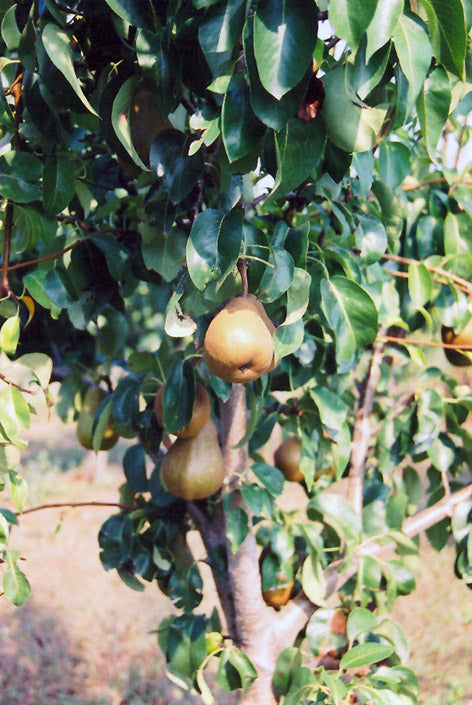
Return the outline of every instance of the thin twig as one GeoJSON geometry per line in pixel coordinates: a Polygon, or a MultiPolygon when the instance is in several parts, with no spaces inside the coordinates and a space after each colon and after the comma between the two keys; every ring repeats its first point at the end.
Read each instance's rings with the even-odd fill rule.
{"type": "Polygon", "coordinates": [[[240,274],[242,283],[242,295],[247,297],[248,291],[248,279],[247,272],[248,264],[246,259],[240,258],[237,263],[237,268],[240,274]]]}
{"type": "Polygon", "coordinates": [[[415,259],[403,257],[402,256],[384,253],[382,259],[390,260],[398,263],[407,265],[414,264],[423,264],[428,270],[454,282],[465,288],[467,292],[472,293],[472,284],[466,280],[442,268],[431,265],[426,262],[421,262],[415,259]]]}
{"type": "Polygon", "coordinates": [[[10,286],[8,274],[11,248],[11,244],[13,224],[13,219],[14,205],[12,201],[8,199],[5,210],[4,227],[3,225],[4,235],[3,260],[1,270],[1,282],[4,293],[10,296],[15,303],[19,306],[19,301],[10,286]]]}
{"type": "Polygon", "coordinates": [[[35,259],[17,263],[8,267],[7,266],[7,271],[11,271],[31,266],[48,261],[58,259],[68,252],[84,242],[85,242],[91,239],[91,236],[87,236],[78,240],[62,250],[58,252],[35,259]]]}
{"type": "Polygon", "coordinates": [[[95,501],[80,501],[78,502],[66,502],[50,503],[39,505],[26,509],[21,512],[16,512],[16,516],[21,516],[46,509],[63,508],[68,508],[87,507],[91,506],[96,507],[114,507],[126,510],[133,510],[137,508],[135,506],[123,504],[115,502],[95,501]]]}
{"type": "Polygon", "coordinates": [[[403,346],[414,345],[447,349],[465,351],[472,350],[472,344],[451,344],[438,341],[433,341],[411,338],[402,338],[395,336],[383,335],[379,335],[376,342],[391,343],[398,344],[403,346]]]}
{"type": "Polygon", "coordinates": [[[426,180],[408,184],[403,184],[401,187],[403,191],[407,192],[415,190],[426,186],[442,184],[447,184],[451,187],[455,185],[461,184],[472,185],[472,177],[463,177],[449,181],[444,177],[439,177],[434,179],[426,180]]]}
{"type": "Polygon", "coordinates": [[[35,396],[36,392],[22,387],[15,383],[7,379],[5,375],[2,373],[0,373],[0,379],[9,385],[14,387],[20,391],[20,392],[30,394],[35,396]]]}

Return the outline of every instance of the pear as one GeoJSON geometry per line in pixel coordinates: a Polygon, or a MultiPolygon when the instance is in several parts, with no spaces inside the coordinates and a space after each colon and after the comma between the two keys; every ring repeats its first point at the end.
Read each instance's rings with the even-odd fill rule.
{"type": "MultiPolygon", "coordinates": [[[[209,396],[204,386],[197,382],[196,387],[194,405],[191,418],[188,424],[181,429],[174,432],[175,435],[180,438],[189,438],[199,433],[209,420],[211,409],[211,404],[209,396]]],[[[154,411],[158,424],[163,428],[163,407],[162,400],[165,384],[159,390],[156,396],[154,404],[154,411]]]]}
{"type": "Polygon", "coordinates": [[[299,482],[304,479],[303,473],[300,469],[301,453],[301,443],[298,438],[294,437],[282,442],[275,452],[274,457],[274,464],[283,474],[288,481],[299,482]]]}
{"type": "Polygon", "coordinates": [[[170,448],[164,457],[161,468],[161,477],[165,488],[174,495],[188,501],[206,498],[212,495],[221,487],[224,477],[224,462],[222,452],[219,445],[216,429],[211,418],[198,434],[189,438],[178,438],[170,448]]]}
{"type": "Polygon", "coordinates": [[[129,126],[132,143],[140,159],[147,165],[149,164],[149,156],[151,144],[160,132],[167,128],[171,127],[170,123],[164,118],[156,102],[154,93],[149,87],[140,87],[135,92],[132,99],[129,111],[129,126]]]}
{"type": "MultiPolygon", "coordinates": [[[[84,398],[82,408],[79,414],[76,429],[76,434],[80,444],[85,448],[89,450],[93,450],[93,424],[96,413],[103,399],[107,396],[104,390],[97,387],[92,386],[87,389],[84,398]]],[[[117,443],[119,436],[111,426],[107,426],[105,430],[99,450],[109,450],[117,443]]]]}
{"type": "Polygon", "coordinates": [[[254,295],[248,294],[231,299],[228,303],[212,320],[205,335],[204,346],[204,354],[206,362],[211,372],[223,380],[234,383],[247,383],[274,369],[274,354],[273,335],[275,328],[268,317],[262,304],[254,295]]]}
{"type": "MultiPolygon", "coordinates": [[[[456,334],[452,328],[444,326],[441,331],[442,339],[444,343],[451,344],[464,345],[464,348],[470,347],[467,352],[472,352],[470,348],[472,345],[472,320],[471,318],[462,331],[456,334]]],[[[459,350],[444,348],[444,353],[451,364],[455,366],[471,366],[472,362],[468,356],[462,354],[459,350]]]]}

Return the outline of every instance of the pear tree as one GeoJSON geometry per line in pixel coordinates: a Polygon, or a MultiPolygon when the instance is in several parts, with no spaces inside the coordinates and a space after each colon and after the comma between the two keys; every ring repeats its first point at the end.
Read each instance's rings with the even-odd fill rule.
{"type": "Polygon", "coordinates": [[[472,585],[471,367],[472,363],[472,186],[469,117],[472,106],[472,0],[0,0],[0,187],[2,235],[0,322],[0,571],[4,598],[18,605],[27,600],[31,588],[8,538],[29,503],[21,468],[23,433],[39,410],[53,404],[64,422],[78,424],[78,440],[98,452],[120,437],[127,440],[116,510],[97,531],[101,563],[137,592],[160,589],[169,597],[169,611],[155,627],[169,677],[209,705],[225,691],[236,691],[241,705],[346,704],[411,705],[419,699],[418,677],[409,666],[407,641],[390,613],[397,597],[413,592],[425,539],[438,551],[452,544],[456,554],[450,577],[472,585]],[[204,592],[215,591],[216,609],[204,615],[200,605],[204,592]],[[188,532],[199,532],[205,556],[191,554],[188,532]],[[60,384],[55,400],[49,390],[51,380],[60,384]],[[287,441],[291,450],[288,470],[283,459],[287,441]]]}

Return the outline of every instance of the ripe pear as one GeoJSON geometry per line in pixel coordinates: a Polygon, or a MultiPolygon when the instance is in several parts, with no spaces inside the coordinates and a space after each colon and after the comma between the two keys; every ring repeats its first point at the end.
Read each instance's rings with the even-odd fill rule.
{"type": "Polygon", "coordinates": [[[161,477],[165,488],[174,495],[188,501],[206,498],[212,495],[221,487],[224,477],[224,464],[222,452],[219,445],[216,429],[211,418],[199,433],[189,438],[178,438],[169,449],[163,460],[161,468],[161,477]]]}
{"type": "Polygon", "coordinates": [[[275,608],[281,607],[287,604],[290,598],[294,585],[294,580],[288,582],[285,586],[280,587],[276,587],[263,591],[262,595],[264,600],[266,604],[275,608]]]}
{"type": "Polygon", "coordinates": [[[131,139],[137,153],[140,158],[145,164],[149,164],[149,156],[151,144],[160,132],[170,127],[170,123],[164,118],[156,102],[154,92],[148,87],[140,87],[135,92],[132,99],[129,111],[129,124],[131,139]]]}
{"type": "Polygon", "coordinates": [[[204,354],[206,362],[211,372],[223,380],[234,383],[247,383],[274,369],[274,354],[273,335],[275,328],[268,317],[262,304],[254,295],[248,294],[231,299],[228,303],[212,320],[207,330],[204,342],[204,354]]]}
{"type": "Polygon", "coordinates": [[[274,457],[274,464],[283,474],[288,481],[299,482],[305,479],[300,468],[301,454],[301,442],[297,437],[293,437],[282,442],[275,452],[274,457]]]}
{"type": "MultiPolygon", "coordinates": [[[[204,386],[197,382],[196,386],[194,406],[191,418],[188,424],[173,434],[180,438],[188,438],[194,436],[201,431],[208,421],[210,417],[211,408],[211,404],[209,396],[204,386]]],[[[163,405],[162,401],[165,385],[160,387],[156,396],[154,404],[154,411],[158,424],[163,428],[163,405]]]]}
{"type": "MultiPolygon", "coordinates": [[[[92,386],[87,389],[85,394],[82,407],[77,420],[76,434],[80,444],[85,448],[89,450],[93,450],[93,424],[96,413],[101,403],[107,395],[104,390],[97,387],[92,386]]],[[[101,443],[99,450],[109,450],[117,443],[119,436],[113,429],[111,425],[107,425],[101,443]]]]}
{"type": "MultiPolygon", "coordinates": [[[[453,329],[445,326],[442,327],[441,334],[443,342],[449,344],[465,345],[464,347],[470,346],[468,352],[472,352],[472,323],[472,319],[470,319],[464,329],[457,334],[456,335],[453,329]]],[[[444,353],[451,364],[455,366],[471,366],[472,362],[468,357],[464,355],[458,350],[444,348],[444,353]]]]}

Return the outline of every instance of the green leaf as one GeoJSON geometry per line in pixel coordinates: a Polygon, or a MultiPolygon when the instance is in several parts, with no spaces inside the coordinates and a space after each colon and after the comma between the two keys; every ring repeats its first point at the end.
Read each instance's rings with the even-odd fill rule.
{"type": "Polygon", "coordinates": [[[112,412],[115,422],[120,426],[126,426],[132,424],[135,420],[139,410],[139,395],[142,381],[142,377],[136,374],[130,374],[119,381],[113,393],[112,400],[112,412]]]}
{"type": "Polygon", "coordinates": [[[293,646],[285,649],[278,656],[275,670],[273,678],[273,685],[278,694],[285,695],[288,691],[295,671],[301,666],[302,660],[301,652],[299,648],[293,646]]]}
{"type": "Polygon", "coordinates": [[[309,392],[318,409],[322,423],[327,428],[333,430],[340,430],[347,419],[348,408],[346,404],[339,395],[333,392],[325,386],[317,386],[309,389],[309,392]]]}
{"type": "Polygon", "coordinates": [[[329,492],[325,491],[310,501],[308,512],[310,519],[310,507],[323,516],[327,522],[333,525],[337,531],[344,533],[347,540],[354,543],[358,540],[361,530],[361,522],[359,517],[345,497],[329,492]]]}
{"type": "Polygon", "coordinates": [[[336,353],[339,360],[349,362],[358,348],[371,343],[375,340],[378,329],[378,320],[376,307],[370,295],[356,283],[341,276],[336,276],[329,280],[322,280],[321,285],[322,308],[329,325],[336,334],[336,353]]]}
{"type": "Polygon", "coordinates": [[[17,562],[20,557],[19,551],[14,550],[4,552],[3,556],[8,568],[4,575],[2,585],[4,591],[7,598],[13,605],[18,606],[24,603],[30,595],[31,591],[30,585],[27,579],[23,573],[18,567],[17,562]]]}
{"type": "Polygon", "coordinates": [[[393,34],[393,39],[400,66],[408,81],[408,90],[406,98],[405,115],[409,115],[421,90],[430,66],[432,57],[432,48],[427,34],[422,24],[415,18],[402,14],[393,34]]]}
{"type": "Polygon", "coordinates": [[[369,665],[386,659],[394,653],[395,649],[393,645],[387,644],[369,642],[355,646],[345,653],[340,662],[340,668],[344,669],[357,668],[365,665],[369,665]]]}
{"type": "Polygon", "coordinates": [[[221,117],[221,127],[223,142],[230,162],[234,162],[250,154],[257,148],[265,129],[253,113],[250,102],[249,90],[242,73],[237,73],[232,77],[223,101],[221,117]]]}
{"type": "Polygon", "coordinates": [[[93,435],[92,438],[92,443],[94,452],[97,453],[100,451],[104,435],[112,415],[112,396],[108,395],[104,401],[100,405],[95,416],[92,426],[93,435]]]}
{"type": "Polygon", "coordinates": [[[153,172],[159,175],[163,170],[163,183],[172,203],[176,204],[189,195],[197,183],[203,167],[203,161],[201,151],[190,157],[188,155],[188,142],[186,136],[178,130],[163,130],[153,142],[150,149],[150,165],[153,172]]]}
{"type": "Polygon", "coordinates": [[[12,174],[4,173],[0,173],[0,195],[17,203],[30,203],[30,202],[41,199],[41,190],[40,186],[27,183],[26,181],[12,174]]]}
{"type": "Polygon", "coordinates": [[[464,79],[464,66],[467,50],[467,31],[465,19],[465,10],[463,0],[421,0],[426,8],[431,27],[430,32],[432,36],[435,55],[447,70],[464,79]]]}
{"type": "Polygon", "coordinates": [[[421,308],[430,301],[433,291],[433,278],[431,273],[423,263],[410,263],[408,270],[408,289],[412,303],[417,309],[421,308]]]}
{"type": "Polygon", "coordinates": [[[302,570],[302,587],[305,594],[312,603],[320,606],[325,605],[325,599],[327,587],[323,569],[320,561],[309,555],[304,562],[302,570]]]}
{"type": "Polygon", "coordinates": [[[284,323],[276,328],[273,337],[275,355],[276,361],[298,350],[302,344],[304,339],[304,324],[302,320],[298,320],[290,324],[284,323]]]}
{"type": "Polygon", "coordinates": [[[436,161],[436,153],[437,145],[449,113],[449,109],[451,101],[451,88],[448,76],[446,72],[442,67],[438,66],[432,72],[426,81],[417,101],[417,109],[421,124],[421,128],[427,151],[432,161],[436,161]]]}
{"type": "Polygon", "coordinates": [[[165,281],[170,282],[176,277],[182,265],[185,261],[185,252],[187,237],[177,229],[173,228],[170,233],[159,233],[155,228],[143,223],[138,223],[138,229],[141,235],[142,243],[141,247],[144,261],[147,268],[152,269],[159,273],[165,281]]]}
{"type": "Polygon", "coordinates": [[[208,12],[199,27],[198,34],[199,41],[205,55],[214,52],[221,53],[232,49],[235,44],[240,40],[244,22],[245,4],[244,0],[229,0],[225,3],[219,3],[208,12]]]}
{"type": "Polygon", "coordinates": [[[146,471],[145,454],[145,450],[142,444],[138,444],[128,448],[123,458],[123,466],[124,472],[127,482],[133,491],[138,493],[148,491],[148,481],[146,471]]]}
{"type": "Polygon", "coordinates": [[[292,256],[284,249],[279,247],[274,247],[271,252],[265,271],[261,279],[258,289],[258,296],[263,302],[268,303],[276,300],[289,289],[293,278],[294,270],[294,264],[292,256]]]}
{"type": "Polygon", "coordinates": [[[177,359],[172,365],[167,376],[164,391],[162,398],[163,410],[163,422],[164,426],[169,433],[173,433],[185,427],[189,422],[192,415],[195,397],[195,378],[192,363],[188,360],[184,361],[177,359]]]}
{"type": "Polygon", "coordinates": [[[367,60],[392,37],[403,10],[403,0],[378,0],[374,15],[367,29],[367,49],[366,56],[367,60]]]}
{"type": "Polygon", "coordinates": [[[20,327],[19,316],[15,315],[5,320],[0,329],[0,349],[9,355],[13,355],[15,352],[18,344],[20,332],[20,327]]]}
{"type": "Polygon", "coordinates": [[[309,66],[306,73],[297,85],[278,100],[265,89],[260,80],[254,53],[253,24],[253,17],[249,16],[246,21],[243,38],[244,44],[244,55],[246,60],[249,83],[251,107],[258,118],[266,125],[276,131],[280,131],[291,117],[295,115],[303,100],[310,79],[312,75],[312,67],[309,66]]]}
{"type": "Polygon", "coordinates": [[[251,467],[252,471],[262,485],[269,491],[272,496],[276,497],[282,495],[285,480],[282,472],[275,467],[261,461],[257,461],[251,467]]]}
{"type": "Polygon", "coordinates": [[[145,0],[105,0],[112,10],[120,17],[132,25],[145,29],[154,29],[153,13],[151,4],[145,0]]]}
{"type": "Polygon", "coordinates": [[[24,503],[28,495],[28,486],[23,476],[12,469],[9,473],[10,492],[13,503],[17,511],[21,513],[23,510],[24,503]]]}
{"type": "Polygon", "coordinates": [[[236,507],[228,512],[226,520],[226,534],[231,546],[232,553],[236,554],[247,536],[249,532],[249,521],[246,513],[241,507],[236,507]]]}
{"type": "Polygon", "coordinates": [[[353,609],[350,613],[347,620],[346,631],[348,639],[352,642],[359,634],[369,632],[374,629],[377,623],[377,618],[373,615],[371,611],[363,607],[359,607],[353,609]]]}
{"type": "Polygon", "coordinates": [[[382,222],[376,218],[368,216],[361,216],[359,219],[359,225],[356,231],[356,244],[360,251],[360,256],[364,264],[372,264],[378,261],[386,250],[388,245],[388,235],[382,222]]]}
{"type": "Polygon", "coordinates": [[[472,218],[466,213],[456,213],[448,212],[444,221],[444,249],[447,256],[458,254],[462,254],[466,255],[471,252],[472,246],[472,218]]]}
{"type": "Polygon", "coordinates": [[[316,45],[317,27],[317,13],[315,3],[310,0],[260,0],[257,5],[254,20],[254,52],[261,83],[268,92],[279,100],[299,83],[312,61],[312,55],[316,45]]]}
{"type": "Polygon", "coordinates": [[[325,99],[322,113],[326,128],[327,137],[338,147],[346,152],[363,152],[372,150],[380,133],[387,111],[385,106],[371,107],[361,107],[353,102],[355,95],[348,93],[346,85],[349,75],[346,66],[339,66],[326,73],[323,79],[325,94],[325,99]]]}
{"type": "Polygon", "coordinates": [[[275,134],[275,141],[277,164],[277,170],[274,186],[267,200],[274,200],[297,188],[312,172],[321,158],[324,151],[326,139],[323,119],[318,118],[306,122],[297,118],[292,118],[282,130],[275,134]]]}
{"type": "Polygon", "coordinates": [[[336,36],[346,40],[349,45],[355,50],[372,19],[377,4],[376,0],[341,0],[332,4],[329,11],[329,19],[334,29],[336,36]]]}
{"type": "Polygon", "coordinates": [[[220,657],[216,677],[216,682],[219,687],[225,691],[229,691],[241,688],[244,693],[257,677],[257,672],[252,664],[246,655],[239,651],[233,646],[229,646],[224,649],[220,657]]]}
{"type": "Polygon", "coordinates": [[[75,189],[75,171],[69,157],[64,154],[56,154],[48,157],[45,164],[43,177],[42,194],[44,209],[48,216],[54,216],[66,208],[74,195],[75,189]]]}
{"type": "MultiPolygon", "coordinates": [[[[383,141],[379,148],[378,163],[381,179],[390,189],[394,189],[401,184],[406,175],[410,174],[411,164],[411,151],[407,146],[399,142],[391,142],[383,141]]],[[[423,85],[424,76],[418,89],[423,85]]]]}
{"type": "Polygon", "coordinates": [[[71,37],[62,29],[50,21],[44,27],[41,37],[44,48],[51,61],[64,76],[71,86],[76,94],[88,110],[98,117],[98,113],[94,109],[89,102],[83,91],[75,72],[72,56],[71,37]]]}
{"type": "Polygon", "coordinates": [[[234,210],[226,214],[222,210],[207,209],[198,215],[194,222],[187,243],[186,257],[189,274],[193,282],[198,289],[203,290],[211,280],[224,280],[235,266],[240,254],[242,238],[242,211],[234,210]]]}

